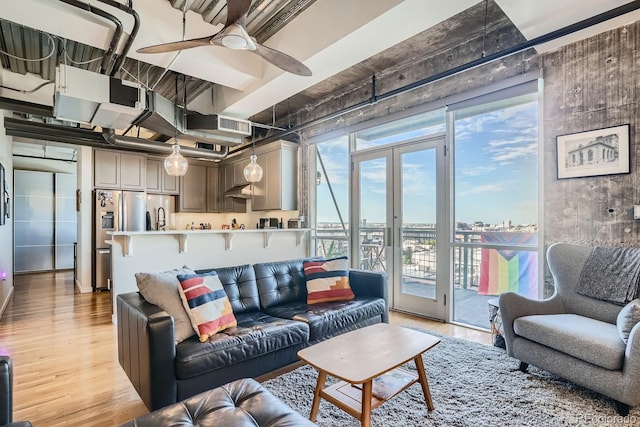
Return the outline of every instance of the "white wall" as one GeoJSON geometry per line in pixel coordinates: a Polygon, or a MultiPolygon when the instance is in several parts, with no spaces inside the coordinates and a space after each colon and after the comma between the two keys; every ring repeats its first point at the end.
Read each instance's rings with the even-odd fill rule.
{"type": "MultiPolygon", "coordinates": [[[[6,281],[0,281],[0,313],[3,313],[13,291],[13,208],[13,199],[11,205],[10,210],[11,214],[11,218],[7,218],[4,226],[0,226],[0,275],[6,272],[6,281]]],[[[5,114],[10,114],[0,109],[0,119],[2,122],[0,125],[0,161],[5,169],[5,178],[8,185],[8,193],[13,197],[13,171],[12,148],[12,138],[6,135],[4,125],[4,120],[5,114]]]]}
{"type": "Polygon", "coordinates": [[[84,146],[78,146],[78,157],[77,184],[80,191],[80,211],[78,212],[77,253],[76,261],[77,265],[77,271],[76,286],[80,292],[92,292],[92,255],[93,251],[92,244],[92,204],[93,152],[92,148],[84,146]]]}

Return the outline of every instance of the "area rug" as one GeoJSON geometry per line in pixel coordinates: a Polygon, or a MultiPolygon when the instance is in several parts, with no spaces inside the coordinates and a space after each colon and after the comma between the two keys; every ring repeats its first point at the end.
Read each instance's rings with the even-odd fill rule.
{"type": "MultiPolygon", "coordinates": [[[[618,415],[612,400],[573,384],[534,367],[530,367],[528,373],[518,371],[518,361],[506,355],[504,349],[448,337],[442,337],[442,342],[423,356],[435,408],[431,413],[427,411],[420,384],[415,384],[376,409],[372,413],[372,426],[447,426],[621,426],[640,425],[640,408],[633,408],[628,416],[622,417],[618,415]]],[[[307,365],[263,383],[272,393],[305,416],[309,415],[318,371],[307,365]]],[[[320,426],[343,427],[360,425],[356,419],[322,399],[316,423],[320,426]]],[[[406,368],[415,372],[415,365],[407,363],[406,368]]],[[[327,385],[335,383],[335,379],[328,377],[327,385]]]]}

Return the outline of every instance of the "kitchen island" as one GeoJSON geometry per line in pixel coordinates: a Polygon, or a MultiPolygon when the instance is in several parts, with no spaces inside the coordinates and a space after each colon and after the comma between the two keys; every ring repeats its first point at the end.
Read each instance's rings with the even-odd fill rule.
{"type": "Polygon", "coordinates": [[[111,265],[112,321],[116,323],[115,301],[118,294],[137,291],[135,272],[158,272],[186,266],[194,270],[302,258],[309,255],[309,229],[253,229],[251,230],[186,230],[123,232],[110,232],[111,240],[107,241],[111,246],[111,265]]]}

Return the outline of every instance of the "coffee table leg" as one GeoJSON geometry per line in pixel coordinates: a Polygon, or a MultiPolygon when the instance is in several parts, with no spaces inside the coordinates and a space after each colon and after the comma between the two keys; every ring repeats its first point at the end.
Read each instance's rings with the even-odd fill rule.
{"type": "Polygon", "coordinates": [[[371,380],[364,383],[363,382],[362,402],[361,423],[362,427],[370,427],[371,411],[372,389],[372,382],[371,380]]]}
{"type": "Polygon", "coordinates": [[[427,377],[423,362],[421,355],[417,355],[414,359],[418,373],[419,379],[420,384],[421,384],[427,407],[429,411],[433,411],[434,407],[427,377]]]}
{"type": "Polygon", "coordinates": [[[317,384],[315,389],[314,398],[309,419],[314,422],[315,422],[319,408],[320,401],[321,397],[320,395],[322,390],[323,390],[327,375],[325,371],[319,370],[317,384]]]}

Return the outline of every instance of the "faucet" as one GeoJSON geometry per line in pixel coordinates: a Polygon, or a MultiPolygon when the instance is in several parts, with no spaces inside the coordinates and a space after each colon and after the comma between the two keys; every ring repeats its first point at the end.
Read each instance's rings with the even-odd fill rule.
{"type": "Polygon", "coordinates": [[[157,230],[163,230],[166,226],[166,215],[165,210],[162,206],[157,209],[157,230]]]}

